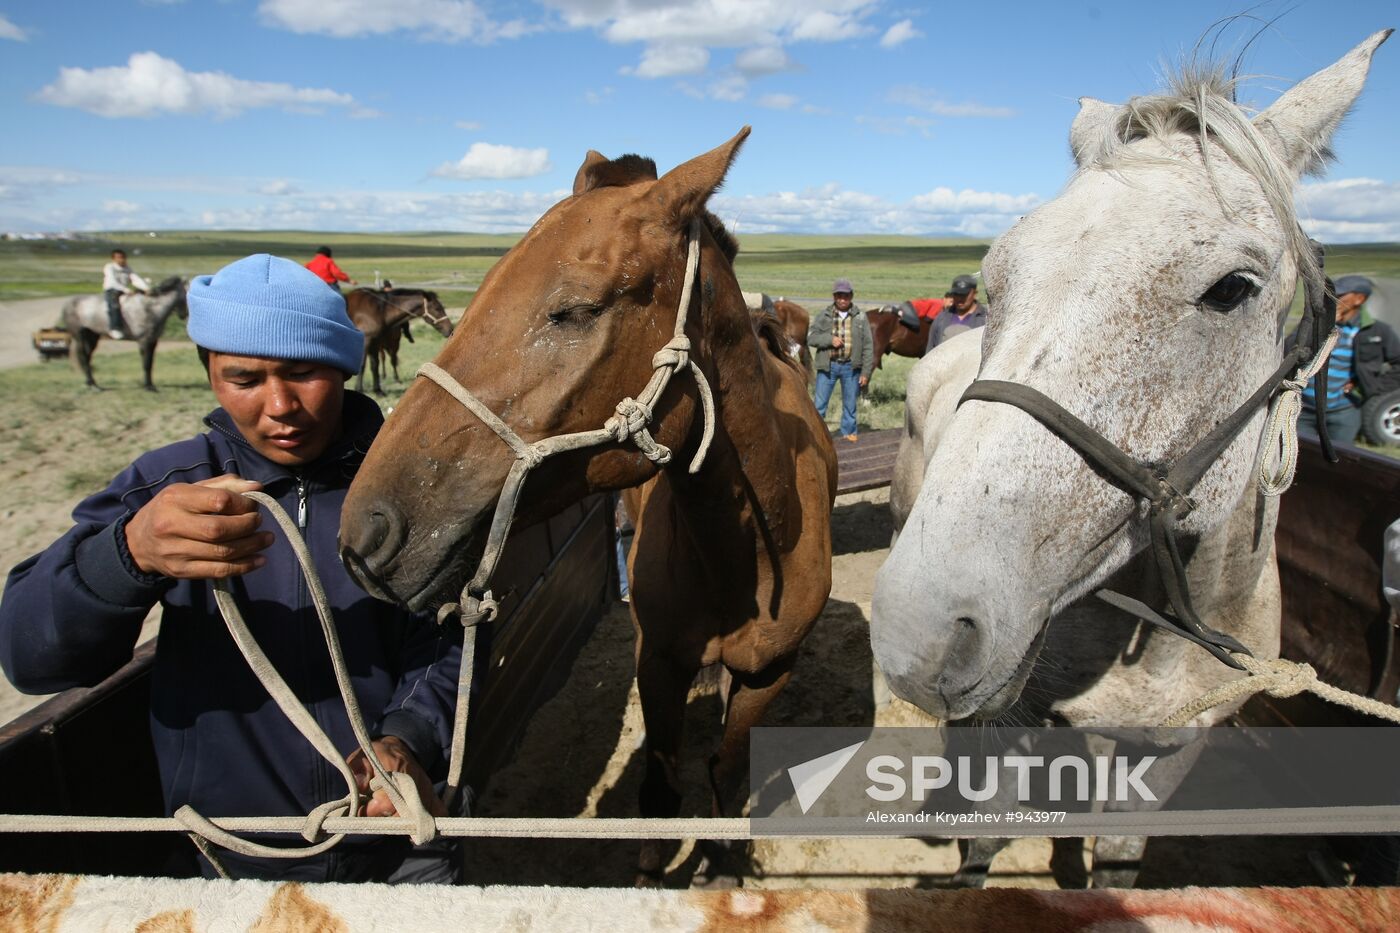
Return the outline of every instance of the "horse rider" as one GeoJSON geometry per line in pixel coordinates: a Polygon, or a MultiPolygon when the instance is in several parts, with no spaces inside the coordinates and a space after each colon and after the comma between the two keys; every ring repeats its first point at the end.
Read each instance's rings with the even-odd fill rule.
{"type": "Polygon", "coordinates": [[[110,255],[110,260],[103,268],[103,294],[107,304],[109,319],[109,337],[118,340],[125,339],[125,324],[120,305],[122,297],[129,294],[149,293],[151,286],[128,266],[126,253],[121,249],[113,249],[110,255]]]}
{"type": "MultiPolygon", "coordinates": [[[[219,407],[204,420],[209,431],[142,455],[104,489],[76,506],[73,527],[50,547],[13,568],[0,607],[0,666],[21,692],[46,693],[99,683],[129,660],[143,622],[156,603],[164,607],[150,695],[150,723],[167,815],[187,804],[206,817],[302,816],[340,795],[338,770],[316,752],[270,698],[241,655],[215,604],[213,580],[236,578],[233,591],[263,649],[348,762],[367,800],[364,816],[393,816],[394,807],[382,790],[368,797],[372,767],[358,747],[327,653],[299,564],[284,533],[271,533],[247,491],[263,489],[295,517],[327,595],[377,756],[385,769],[411,775],[429,812],[446,814],[432,783],[445,777],[461,653],[461,632],[364,594],[339,560],[341,503],[383,419],[376,403],[344,386],[361,365],[364,339],[346,316],[344,299],[295,261],[263,254],[251,256],[194,280],[189,292],[188,334],[197,346],[219,407]]],[[[458,847],[441,839],[415,849],[401,836],[357,836],[312,858],[267,858],[222,851],[215,856],[232,876],[304,881],[455,881],[458,847]]],[[[220,870],[201,856],[200,867],[207,878],[220,870]]],[[[297,834],[285,834],[270,844],[301,843],[297,834]]]]}
{"type": "Polygon", "coordinates": [[[356,287],[359,283],[348,276],[332,258],[332,250],[326,246],[322,246],[317,249],[314,258],[305,264],[308,269],[335,291],[340,292],[339,282],[348,282],[356,287]]]}
{"type": "Polygon", "coordinates": [[[977,301],[977,279],[972,275],[958,275],[953,281],[943,301],[943,310],[934,317],[930,330],[925,352],[933,349],[946,339],[963,331],[984,326],[986,322],[987,308],[977,301]]]}

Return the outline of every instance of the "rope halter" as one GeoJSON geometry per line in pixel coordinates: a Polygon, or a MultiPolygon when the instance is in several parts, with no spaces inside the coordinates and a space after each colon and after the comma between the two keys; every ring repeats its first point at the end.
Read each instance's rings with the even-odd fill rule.
{"type": "Polygon", "coordinates": [[[699,273],[700,219],[694,219],[690,225],[685,275],[672,339],[652,356],[653,374],[644,389],[635,397],[625,397],[616,405],[615,412],[599,429],[545,438],[529,444],[454,377],[433,362],[424,363],[416,373],[431,380],[471,412],[512,450],[516,458],[508,473],[496,505],[483,553],[475,573],[462,589],[457,603],[447,603],[438,610],[439,624],[456,615],[465,627],[446,799],[449,805],[460,787],[475,649],[475,626],[495,618],[499,606],[488,586],[508,538],[518,499],[529,472],[552,455],[605,444],[631,442],[651,461],[662,467],[671,461],[672,451],[655,440],[649,432],[656,405],[676,371],[688,368],[697,385],[703,416],[703,433],[688,472],[699,472],[714,436],[715,416],[713,395],[706,377],[690,355],[691,345],[685,331],[694,285],[699,273]]]}

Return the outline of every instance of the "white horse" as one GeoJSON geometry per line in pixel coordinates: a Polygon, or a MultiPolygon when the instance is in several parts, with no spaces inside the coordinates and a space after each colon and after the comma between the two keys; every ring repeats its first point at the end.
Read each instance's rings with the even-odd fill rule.
{"type": "MultiPolygon", "coordinates": [[[[1078,169],[1062,194],[1033,212],[995,242],[982,267],[995,312],[983,333],[963,335],[923,359],[910,378],[907,430],[891,498],[899,532],[875,585],[871,627],[874,655],[893,692],[943,720],[996,719],[1093,727],[1155,725],[1205,691],[1240,675],[1194,644],[1155,629],[1089,595],[1105,587],[1160,608],[1164,581],[1149,553],[1148,508],[1019,406],[998,400],[959,400],[972,377],[1027,385],[1054,400],[1132,458],[1147,464],[1174,464],[1275,374],[1283,358],[1283,322],[1300,276],[1320,276],[1294,215],[1292,188],[1303,172],[1320,169],[1332,134],[1358,95],[1385,30],[1372,36],[1332,66],[1299,83],[1251,121],[1232,100],[1230,85],[1217,73],[1180,77],[1172,92],[1115,106],[1085,98],[1069,135],[1078,169]]],[[[1261,660],[1277,656],[1280,600],[1274,549],[1276,502],[1254,489],[1266,411],[1262,404],[1189,493],[1192,507],[1177,525],[1190,597],[1204,626],[1240,640],[1261,660]]],[[[1199,715],[1191,725],[1212,725],[1234,711],[1229,705],[1199,715]]],[[[1141,840],[1115,840],[1118,859],[1141,853],[1141,840]]]]}
{"type": "MultiPolygon", "coordinates": [[[[156,391],[151,377],[156,345],[171,314],[176,313],[183,320],[188,314],[186,299],[187,283],[179,277],[171,277],[160,283],[149,295],[139,294],[123,295],[120,301],[125,339],[137,342],[141,353],[144,378],[143,389],[156,391]]],[[[105,297],[101,295],[85,295],[70,299],[63,307],[59,323],[73,336],[73,355],[88,387],[95,390],[100,390],[93,376],[91,358],[98,343],[108,333],[110,325],[105,297]]]]}

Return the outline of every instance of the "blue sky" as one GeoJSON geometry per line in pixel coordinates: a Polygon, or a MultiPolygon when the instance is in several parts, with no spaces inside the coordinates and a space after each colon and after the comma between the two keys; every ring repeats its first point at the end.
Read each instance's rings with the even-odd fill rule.
{"type": "MultiPolygon", "coordinates": [[[[1248,0],[906,3],[899,0],[368,0],[110,0],[94,2],[0,0],[0,230],[121,229],[522,230],[566,192],[586,150],[650,155],[662,171],[720,143],[747,123],[755,128],[714,207],[741,232],[882,233],[991,236],[1058,191],[1070,172],[1066,134],[1082,94],[1117,102],[1158,88],[1163,74],[1215,21],[1246,8],[1248,0]]],[[[1361,102],[1334,142],[1340,161],[1301,188],[1309,232],[1332,242],[1400,240],[1400,48],[1399,37],[1380,48],[1361,102]]],[[[1251,10],[1258,19],[1278,18],[1248,49],[1241,102],[1265,107],[1281,89],[1329,64],[1378,28],[1400,25],[1396,0],[1268,1],[1251,10]]],[[[1217,48],[1232,56],[1260,27],[1252,20],[1223,30],[1217,48]]]]}

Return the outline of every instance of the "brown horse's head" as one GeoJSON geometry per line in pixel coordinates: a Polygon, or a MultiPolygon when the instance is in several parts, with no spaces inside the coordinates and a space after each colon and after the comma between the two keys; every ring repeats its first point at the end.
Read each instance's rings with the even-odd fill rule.
{"type": "MultiPolygon", "coordinates": [[[[526,442],[601,428],[624,398],[639,396],[653,374],[652,356],[672,339],[685,279],[687,244],[693,221],[700,218],[700,272],[692,293],[686,327],[695,361],[706,370],[708,341],[753,337],[746,314],[719,325],[704,313],[720,293],[743,307],[731,266],[735,245],[704,208],[749,132],[747,127],[731,140],[657,178],[654,163],[634,155],[611,161],[591,150],[577,174],[573,194],[550,209],[489,273],[435,362],[526,442]]],[[[516,454],[496,433],[433,381],[417,379],[388,420],[357,475],[344,506],[340,538],[343,558],[357,580],[375,596],[419,608],[450,598],[481,557],[486,532],[516,454]]],[[[549,458],[530,473],[516,508],[517,526],[541,520],[592,491],[638,485],[659,469],[633,445],[612,442],[549,458]]],[[[673,449],[681,470],[701,438],[698,389],[690,374],[681,370],[656,402],[650,432],[657,442],[673,449]]]]}

